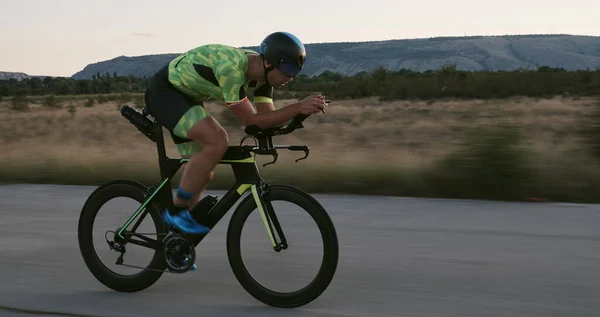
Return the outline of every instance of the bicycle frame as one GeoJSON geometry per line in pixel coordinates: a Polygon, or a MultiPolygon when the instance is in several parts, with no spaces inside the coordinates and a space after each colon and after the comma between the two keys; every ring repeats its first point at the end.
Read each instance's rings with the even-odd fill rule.
{"type": "MultiPolygon", "coordinates": [[[[250,152],[244,150],[243,146],[229,146],[228,150],[218,164],[228,164],[232,167],[236,181],[234,185],[221,197],[211,210],[206,211],[202,216],[200,223],[212,229],[244,194],[246,191],[250,190],[258,208],[269,238],[276,251],[282,247],[275,240],[270,220],[274,222],[283,246],[287,245],[285,238],[270,204],[265,205],[262,196],[266,183],[261,177],[254,158],[250,152]]],[[[145,200],[141,205],[128,219],[116,234],[115,238],[131,243],[155,249],[159,247],[158,242],[134,232],[142,222],[148,212],[145,207],[154,200],[158,200],[160,208],[173,208],[173,189],[170,181],[177,172],[189,159],[184,158],[180,159],[169,158],[166,154],[165,143],[163,138],[162,125],[154,121],[153,137],[157,145],[161,181],[156,185],[148,189],[145,200]],[[125,229],[135,221],[138,218],[131,231],[125,229]],[[145,241],[134,240],[130,237],[135,236],[145,241]]],[[[192,236],[196,245],[203,239],[205,235],[192,236]]]]}

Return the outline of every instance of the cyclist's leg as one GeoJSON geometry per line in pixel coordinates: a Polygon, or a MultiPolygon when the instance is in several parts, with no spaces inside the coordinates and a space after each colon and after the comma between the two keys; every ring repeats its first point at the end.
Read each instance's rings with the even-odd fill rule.
{"type": "MultiPolygon", "coordinates": [[[[209,115],[204,108],[177,90],[168,80],[168,66],[163,66],[149,81],[148,86],[145,92],[146,104],[151,113],[170,133],[179,151],[183,157],[189,157],[202,149],[201,145],[187,138],[187,132],[195,123],[208,117],[209,115]]],[[[183,204],[176,198],[173,200],[177,207],[186,208],[199,200],[203,191],[210,180],[215,176],[212,171],[207,180],[196,194],[192,202],[183,204]]],[[[184,171],[189,168],[185,165],[183,170],[184,174],[189,174],[184,171]]]]}
{"type": "Polygon", "coordinates": [[[220,160],[226,151],[228,146],[228,139],[227,134],[220,124],[200,105],[195,105],[179,120],[173,131],[176,136],[192,140],[192,142],[178,144],[178,149],[181,155],[185,157],[189,157],[189,161],[186,165],[180,183],[180,187],[185,195],[178,195],[175,200],[175,205],[180,206],[191,207],[198,201],[209,182],[214,176],[214,170],[220,160]]]}
{"type": "MultiPolygon", "coordinates": [[[[146,101],[148,108],[153,116],[166,128],[170,131],[174,141],[178,146],[179,151],[184,155],[199,152],[202,148],[202,143],[198,143],[186,138],[187,132],[199,122],[211,118],[201,105],[197,105],[189,98],[180,92],[168,82],[168,77],[167,68],[165,67],[149,80],[148,86],[146,90],[146,101]]],[[[179,227],[180,230],[189,233],[203,233],[208,232],[208,228],[195,222],[190,215],[188,210],[188,204],[183,204],[179,203],[176,210],[165,210],[163,216],[166,223],[171,226],[179,227]],[[171,215],[172,211],[176,215],[171,215]]],[[[178,188],[178,196],[185,198],[190,195],[193,196],[199,191],[194,188],[178,188]]],[[[190,172],[186,172],[186,178],[190,183],[194,182],[189,180],[189,176],[190,172]]],[[[207,150],[212,150],[209,143],[207,150]]],[[[189,166],[186,166],[185,170],[189,170],[189,166]]],[[[174,204],[178,199],[174,197],[174,204]]]]}
{"type": "MultiPolygon", "coordinates": [[[[185,158],[189,158],[195,153],[201,150],[201,146],[193,141],[189,141],[191,142],[176,144],[180,154],[185,158]]],[[[204,183],[200,191],[196,194],[191,202],[187,202],[183,203],[176,200],[173,202],[177,205],[192,206],[199,202],[202,198],[202,194],[206,189],[210,181],[214,179],[215,170],[213,169],[209,174],[208,179],[204,183]]],[[[186,174],[187,164],[183,168],[183,173],[186,174]]]]}
{"type": "MultiPolygon", "coordinates": [[[[195,195],[192,201],[193,202],[188,203],[189,206],[192,206],[199,202],[201,200],[203,192],[205,191],[208,185],[214,178],[215,170],[214,172],[214,168],[209,174],[209,175],[203,186],[202,186],[200,191],[195,195]]],[[[184,170],[184,173],[186,173],[185,170],[187,168],[187,164],[184,170]]]]}

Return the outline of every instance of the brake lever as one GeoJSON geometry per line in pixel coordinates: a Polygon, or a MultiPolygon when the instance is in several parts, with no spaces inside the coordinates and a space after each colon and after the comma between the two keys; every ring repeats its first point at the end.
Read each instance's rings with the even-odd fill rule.
{"type": "Polygon", "coordinates": [[[309,154],[309,149],[305,149],[307,150],[304,150],[305,154],[305,156],[301,158],[295,160],[295,162],[297,162],[301,160],[303,160],[307,158],[309,154]]]}
{"type": "Polygon", "coordinates": [[[297,162],[301,160],[303,160],[307,158],[309,154],[309,148],[305,146],[290,146],[289,149],[293,151],[303,150],[305,154],[305,156],[301,158],[295,160],[295,162],[297,162]]]}
{"type": "Polygon", "coordinates": [[[272,162],[270,162],[263,164],[263,167],[266,167],[268,165],[273,164],[277,161],[278,155],[278,153],[276,152],[272,152],[274,153],[270,153],[273,155],[274,159],[272,162]]]}

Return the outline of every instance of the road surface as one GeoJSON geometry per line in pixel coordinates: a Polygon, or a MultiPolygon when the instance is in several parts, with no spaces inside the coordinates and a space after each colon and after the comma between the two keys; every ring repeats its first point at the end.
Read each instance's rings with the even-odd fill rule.
{"type": "Polygon", "coordinates": [[[77,225],[80,209],[93,187],[41,185],[0,185],[0,286],[0,316],[37,316],[24,313],[63,313],[67,316],[217,316],[327,316],[477,316],[529,317],[536,316],[600,316],[600,207],[596,205],[540,203],[502,203],[498,202],[328,195],[314,195],[328,210],[337,228],[340,242],[340,261],[336,276],[327,291],[310,305],[290,310],[268,307],[250,297],[241,287],[231,272],[225,249],[225,231],[229,214],[197,250],[199,270],[181,275],[166,274],[148,290],[131,294],[118,293],[104,287],[89,273],[80,256],[77,241],[77,225]]]}

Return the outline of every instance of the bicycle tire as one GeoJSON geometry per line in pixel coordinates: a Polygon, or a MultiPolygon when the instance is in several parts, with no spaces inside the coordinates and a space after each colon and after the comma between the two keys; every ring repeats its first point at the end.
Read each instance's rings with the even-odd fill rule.
{"type": "MultiPolygon", "coordinates": [[[[131,198],[142,204],[145,200],[144,194],[147,188],[138,183],[124,180],[116,180],[108,183],[97,188],[88,198],[81,211],[78,227],[78,241],[81,254],[86,265],[95,278],[105,286],[116,291],[123,292],[136,292],[147,288],[154,284],[161,276],[166,266],[164,262],[164,258],[163,253],[155,250],[152,258],[147,268],[152,270],[144,270],[136,274],[130,275],[124,275],[113,272],[102,263],[95,250],[93,243],[92,230],[95,218],[99,209],[108,201],[115,198],[124,197],[131,198]]],[[[157,238],[160,243],[165,233],[165,228],[160,215],[160,209],[156,203],[151,202],[146,207],[151,216],[158,234],[157,238]]],[[[119,254],[115,251],[115,255],[119,254]]]]}
{"type": "Polygon", "coordinates": [[[324,208],[313,198],[303,191],[293,186],[270,186],[264,198],[267,201],[283,200],[295,204],[308,212],[319,228],[323,243],[323,258],[317,274],[311,282],[301,289],[293,292],[283,293],[273,291],[263,286],[253,278],[244,263],[241,253],[241,233],[248,216],[256,209],[256,204],[251,195],[242,201],[232,216],[229,225],[227,235],[227,249],[228,257],[233,273],[240,284],[251,296],[264,303],[271,306],[286,308],[292,308],[305,305],[317,299],[328,287],[332,281],[338,264],[339,250],[337,234],[333,223],[324,208]]]}

